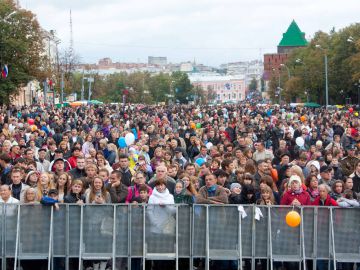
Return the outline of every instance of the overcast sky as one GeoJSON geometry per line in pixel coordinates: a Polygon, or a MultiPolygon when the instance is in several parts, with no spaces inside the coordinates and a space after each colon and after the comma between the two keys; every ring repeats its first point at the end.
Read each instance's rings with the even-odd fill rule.
{"type": "Polygon", "coordinates": [[[168,56],[168,62],[190,61],[216,66],[222,63],[247,60],[262,59],[263,54],[269,52],[276,52],[276,47],[293,18],[309,39],[318,30],[329,32],[332,27],[339,29],[359,21],[360,5],[359,0],[236,0],[92,0],[20,0],[21,6],[32,11],[36,14],[42,27],[47,30],[56,30],[58,36],[62,41],[61,45],[65,47],[69,45],[70,36],[69,17],[69,10],[72,9],[74,47],[77,53],[81,56],[82,62],[95,63],[99,59],[105,57],[111,57],[113,61],[132,62],[146,62],[149,55],[156,56],[168,56]]]}

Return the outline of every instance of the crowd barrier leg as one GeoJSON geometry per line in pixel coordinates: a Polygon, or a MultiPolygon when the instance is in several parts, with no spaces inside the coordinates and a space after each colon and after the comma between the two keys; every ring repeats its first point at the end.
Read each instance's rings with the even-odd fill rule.
{"type": "Polygon", "coordinates": [[[143,209],[143,270],[145,270],[146,262],[146,247],[147,249],[146,244],[146,209],[145,205],[142,205],[143,209]]]}
{"type": "MultiPolygon", "coordinates": [[[[132,260],[132,253],[131,248],[132,250],[131,241],[131,205],[129,204],[127,205],[128,215],[128,248],[128,253],[127,251],[128,257],[128,270],[131,270],[132,260]]],[[[143,263],[145,264],[145,259],[143,259],[143,263]]]]}
{"type": "Polygon", "coordinates": [[[317,266],[316,253],[317,255],[317,237],[318,239],[317,231],[318,213],[318,209],[316,208],[314,208],[314,231],[313,238],[314,236],[313,247],[313,255],[312,253],[313,261],[313,270],[316,270],[317,266]]]}
{"type": "Polygon", "coordinates": [[[195,224],[194,223],[194,208],[192,207],[190,207],[190,235],[191,233],[190,238],[190,269],[194,269],[194,248],[193,250],[194,242],[194,234],[193,232],[195,224]]]}
{"type": "MultiPolygon", "coordinates": [[[[255,234],[256,228],[256,222],[254,218],[252,221],[252,249],[251,254],[252,258],[251,259],[251,269],[254,270],[255,270],[256,263],[255,259],[256,245],[256,232],[255,234]]],[[[253,217],[254,216],[255,216],[256,207],[254,206],[252,206],[253,217]]]]}
{"type": "MultiPolygon", "coordinates": [[[[18,254],[20,238],[20,205],[18,205],[17,210],[18,208],[17,215],[17,224],[16,233],[15,248],[14,265],[14,270],[18,269],[17,268],[18,254]]],[[[20,264],[20,259],[19,261],[19,266],[20,264]]]]}
{"type": "Polygon", "coordinates": [[[242,218],[241,213],[242,212],[238,211],[238,221],[239,225],[238,230],[238,244],[239,254],[238,265],[238,269],[241,270],[243,269],[242,264],[242,235],[241,237],[242,225],[241,220],[242,218]]]}
{"type": "Polygon", "coordinates": [[[69,235],[70,225],[69,210],[69,206],[67,203],[66,208],[66,212],[65,219],[66,217],[65,228],[65,238],[66,236],[65,243],[65,269],[68,270],[69,270],[69,252],[70,254],[69,247],[69,235]]]}
{"type": "MultiPolygon", "coordinates": [[[[305,240],[304,231],[304,222],[300,222],[300,241],[301,251],[300,253],[302,258],[303,266],[303,270],[306,270],[306,260],[305,247],[305,243],[304,238],[305,240]]],[[[300,210],[301,219],[302,221],[304,220],[303,209],[302,207],[300,210]]],[[[300,270],[301,270],[301,263],[300,261],[299,266],[300,270]]]]}
{"type": "Polygon", "coordinates": [[[209,270],[210,269],[209,254],[210,256],[209,251],[210,247],[209,246],[209,207],[210,206],[206,205],[206,239],[206,255],[205,266],[205,270],[209,270]]]}
{"type": "Polygon", "coordinates": [[[335,245],[334,232],[333,215],[333,210],[334,209],[330,208],[330,226],[329,226],[331,231],[330,232],[331,245],[332,249],[333,259],[333,269],[336,270],[336,258],[335,245]]]}
{"type": "Polygon", "coordinates": [[[272,243],[272,235],[271,231],[272,233],[271,226],[271,210],[269,206],[268,208],[268,234],[269,248],[269,252],[268,250],[270,257],[269,255],[270,259],[270,269],[273,270],[273,260],[272,243]]]}
{"type": "Polygon", "coordinates": [[[79,257],[78,270],[82,270],[82,258],[83,242],[83,205],[80,205],[81,209],[80,216],[80,235],[79,252],[79,257]]]}
{"type": "Polygon", "coordinates": [[[113,208],[113,235],[112,242],[113,240],[112,247],[112,270],[115,270],[116,260],[116,206],[114,203],[113,208]]]}
{"type": "Polygon", "coordinates": [[[49,242],[48,259],[48,270],[51,270],[52,263],[52,259],[53,243],[53,210],[54,206],[51,207],[50,218],[49,242]]]}
{"type": "Polygon", "coordinates": [[[179,266],[179,260],[178,243],[178,236],[179,232],[178,227],[178,206],[175,206],[176,211],[176,215],[175,232],[175,269],[178,270],[179,266]]]}
{"type": "Polygon", "coordinates": [[[6,217],[6,210],[5,205],[4,203],[1,207],[2,219],[2,261],[1,266],[2,264],[2,269],[6,269],[6,221],[5,223],[6,217]]]}

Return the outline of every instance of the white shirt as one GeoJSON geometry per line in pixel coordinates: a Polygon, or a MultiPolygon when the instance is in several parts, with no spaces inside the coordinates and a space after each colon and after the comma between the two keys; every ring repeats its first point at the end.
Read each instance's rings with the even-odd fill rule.
{"type": "Polygon", "coordinates": [[[6,201],[4,201],[0,196],[0,203],[15,204],[21,202],[15,198],[11,196],[10,196],[8,200],[6,201]]]}

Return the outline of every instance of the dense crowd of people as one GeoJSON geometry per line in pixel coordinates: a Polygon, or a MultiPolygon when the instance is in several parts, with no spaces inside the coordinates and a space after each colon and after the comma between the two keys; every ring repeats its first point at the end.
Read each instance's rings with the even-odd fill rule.
{"type": "MultiPolygon", "coordinates": [[[[0,111],[0,159],[1,173],[0,202],[5,203],[43,204],[58,207],[58,203],[97,204],[118,203],[151,204],[239,204],[359,207],[360,179],[360,122],[354,110],[329,110],[319,108],[260,106],[249,102],[233,105],[211,106],[179,105],[172,106],[118,105],[99,105],[56,108],[39,106],[23,107],[2,107],[0,111]]],[[[105,269],[104,265],[97,263],[95,269],[105,269]]],[[[155,215],[152,222],[161,224],[155,215]]]]}

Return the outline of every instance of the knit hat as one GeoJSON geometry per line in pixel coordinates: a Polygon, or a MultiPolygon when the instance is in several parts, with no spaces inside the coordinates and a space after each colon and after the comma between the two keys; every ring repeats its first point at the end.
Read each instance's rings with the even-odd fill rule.
{"type": "Polygon", "coordinates": [[[291,187],[292,182],[296,181],[301,185],[302,183],[301,178],[297,175],[292,175],[289,180],[288,185],[288,187],[291,187]]]}
{"type": "Polygon", "coordinates": [[[238,183],[232,183],[230,187],[230,190],[232,190],[237,187],[240,189],[241,189],[241,185],[238,183]]]}

